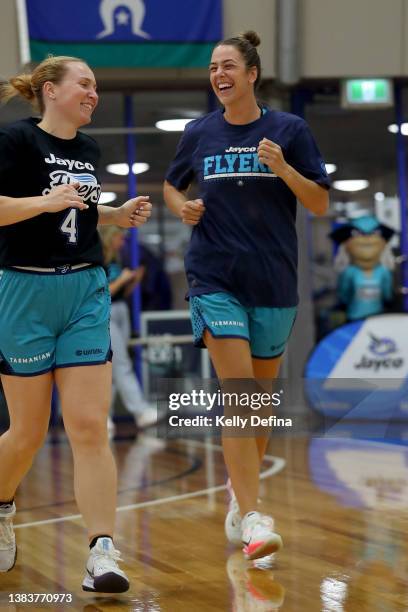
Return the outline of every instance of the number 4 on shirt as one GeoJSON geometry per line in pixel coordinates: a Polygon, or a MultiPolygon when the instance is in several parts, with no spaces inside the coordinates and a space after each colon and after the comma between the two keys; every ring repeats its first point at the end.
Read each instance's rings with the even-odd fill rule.
{"type": "Polygon", "coordinates": [[[76,244],[78,240],[77,236],[78,232],[77,221],[77,208],[72,208],[74,209],[70,209],[60,227],[61,233],[68,235],[68,244],[76,244]]]}

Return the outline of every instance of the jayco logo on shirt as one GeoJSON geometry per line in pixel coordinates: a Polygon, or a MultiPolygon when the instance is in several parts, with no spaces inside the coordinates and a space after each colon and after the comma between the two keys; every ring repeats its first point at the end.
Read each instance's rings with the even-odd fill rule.
{"type": "Polygon", "coordinates": [[[277,178],[277,175],[272,172],[269,167],[259,161],[256,147],[230,147],[225,150],[225,154],[209,156],[205,157],[203,161],[204,166],[203,171],[204,180],[210,180],[223,178],[246,177],[253,178],[257,177],[268,178],[277,178]]]}
{"type": "Polygon", "coordinates": [[[230,147],[227,149],[225,149],[225,152],[228,153],[252,153],[257,151],[256,147],[230,147]]]}
{"type": "Polygon", "coordinates": [[[80,170],[86,169],[92,171],[96,170],[91,163],[87,162],[84,163],[79,161],[56,157],[54,154],[50,153],[48,158],[44,158],[44,161],[48,164],[55,164],[59,165],[68,166],[68,169],[71,170],[75,169],[80,170]]]}
{"type": "Polygon", "coordinates": [[[90,202],[96,204],[98,203],[101,191],[101,186],[98,184],[95,176],[91,174],[81,173],[76,174],[65,171],[61,169],[50,173],[50,187],[43,190],[42,195],[46,195],[50,193],[51,189],[60,185],[64,185],[76,183],[81,183],[77,191],[78,195],[81,196],[84,202],[90,202]]]}

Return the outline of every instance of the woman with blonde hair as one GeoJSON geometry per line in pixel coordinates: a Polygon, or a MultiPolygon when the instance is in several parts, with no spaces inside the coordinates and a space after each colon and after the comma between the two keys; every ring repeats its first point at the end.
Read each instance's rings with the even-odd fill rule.
{"type": "Polygon", "coordinates": [[[108,443],[107,422],[111,391],[111,356],[109,332],[110,299],[97,225],[139,226],[147,221],[151,208],[148,197],[142,196],[129,200],[116,209],[98,204],[101,189],[97,174],[100,153],[97,142],[77,129],[89,123],[99,100],[94,74],[85,61],[72,57],[50,57],[37,66],[32,74],[17,75],[1,88],[0,97],[4,102],[17,95],[31,102],[42,117],[18,121],[0,130],[0,356],[0,373],[9,411],[10,427],[0,438],[0,572],[13,569],[17,550],[11,521],[16,510],[14,499],[18,487],[47,435],[53,386],[58,388],[65,428],[73,452],[75,497],[88,531],[90,553],[82,586],[85,591],[122,592],[129,588],[128,579],[117,563],[120,557],[113,544],[117,483],[116,466],[108,443]]]}
{"type": "Polygon", "coordinates": [[[110,331],[113,355],[112,362],[112,404],[117,391],[126,410],[132,414],[138,427],[145,428],[157,423],[157,410],[148,404],[144,397],[134,370],[128,351],[128,345],[131,335],[131,322],[128,304],[126,300],[141,281],[144,274],[144,267],[140,266],[134,270],[122,266],[120,257],[126,237],[126,231],[118,227],[104,226],[100,230],[112,303],[111,308],[110,331]]]}

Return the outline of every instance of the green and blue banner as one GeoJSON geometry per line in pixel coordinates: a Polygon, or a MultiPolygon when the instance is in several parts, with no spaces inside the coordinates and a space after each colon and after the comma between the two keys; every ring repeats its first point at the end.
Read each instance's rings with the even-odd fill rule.
{"type": "Polygon", "coordinates": [[[80,56],[96,67],[204,67],[208,65],[212,46],[222,38],[222,0],[25,0],[25,5],[31,61],[42,61],[48,54],[80,56]]]}

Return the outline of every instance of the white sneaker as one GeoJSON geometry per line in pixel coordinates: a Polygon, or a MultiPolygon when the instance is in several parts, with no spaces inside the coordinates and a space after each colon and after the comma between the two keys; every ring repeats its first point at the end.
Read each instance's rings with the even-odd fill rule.
{"type": "Polygon", "coordinates": [[[0,572],[7,572],[13,569],[16,561],[17,551],[14,531],[13,528],[12,520],[16,512],[16,508],[14,502],[11,504],[0,506],[0,572]]]}
{"type": "Polygon", "coordinates": [[[258,512],[251,512],[246,514],[242,521],[242,541],[244,545],[243,551],[246,558],[251,560],[266,556],[276,552],[281,549],[283,545],[281,537],[274,531],[274,521],[270,516],[263,515],[258,512]]]}
{"type": "Polygon", "coordinates": [[[238,503],[233,490],[230,479],[227,480],[227,489],[230,495],[230,498],[228,510],[224,524],[226,537],[229,542],[237,546],[242,545],[242,528],[241,523],[242,521],[238,503]]]}
{"type": "Polygon", "coordinates": [[[156,424],[158,420],[158,412],[157,408],[148,406],[141,412],[135,414],[135,420],[138,428],[143,429],[147,428],[156,424]]]}
{"type": "Polygon", "coordinates": [[[97,541],[94,547],[91,549],[89,558],[86,567],[86,573],[82,585],[83,590],[87,591],[111,593],[120,593],[129,590],[129,582],[124,572],[118,567],[117,562],[121,560],[119,551],[115,550],[112,540],[107,537],[100,537],[97,541]]]}

